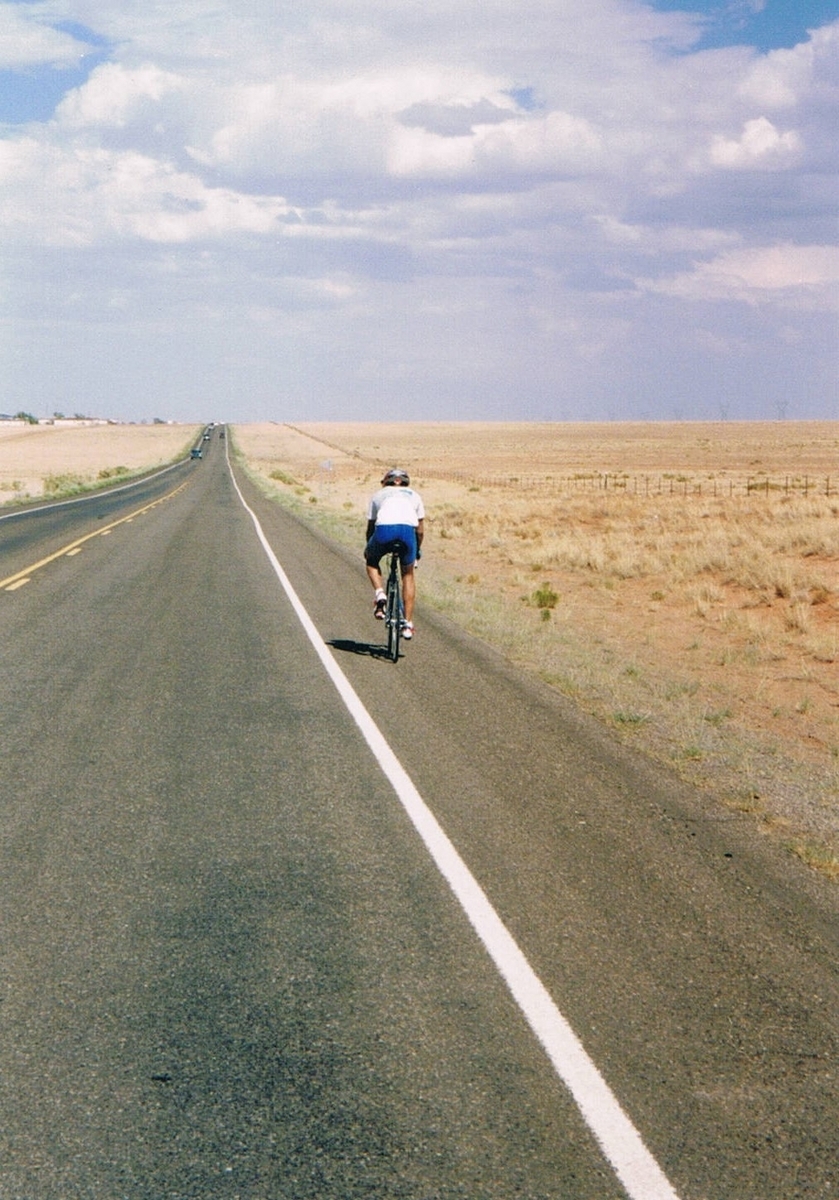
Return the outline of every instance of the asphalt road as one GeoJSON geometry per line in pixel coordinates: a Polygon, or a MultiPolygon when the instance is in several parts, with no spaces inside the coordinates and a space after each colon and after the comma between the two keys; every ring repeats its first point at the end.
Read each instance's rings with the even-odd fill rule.
{"type": "MultiPolygon", "coordinates": [[[[0,1197],[4,1200],[423,1198],[609,1200],[627,1195],[607,1151],[530,1027],[324,668],[258,538],[215,436],[208,455],[138,489],[0,523],[0,618],[0,1197]]],[[[839,1194],[839,926],[835,890],[756,837],[753,829],[610,740],[593,722],[418,605],[418,635],[396,666],[383,660],[360,555],[350,556],[316,537],[238,478],[243,496],[333,658],[573,1031],[679,1200],[789,1200],[839,1194]]]]}

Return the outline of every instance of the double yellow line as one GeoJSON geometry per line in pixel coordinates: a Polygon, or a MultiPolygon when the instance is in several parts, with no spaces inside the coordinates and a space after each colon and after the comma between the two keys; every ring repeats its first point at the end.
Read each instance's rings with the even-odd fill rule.
{"type": "Polygon", "coordinates": [[[57,559],[78,553],[82,546],[93,538],[106,535],[122,524],[133,520],[173,497],[185,488],[191,481],[187,480],[171,492],[113,522],[74,541],[48,556],[16,573],[0,581],[0,590],[14,591],[28,583],[35,572],[57,559]]]}

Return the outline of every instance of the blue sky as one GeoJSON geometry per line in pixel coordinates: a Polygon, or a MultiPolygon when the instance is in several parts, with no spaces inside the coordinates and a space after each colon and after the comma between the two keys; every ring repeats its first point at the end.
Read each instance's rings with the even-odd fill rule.
{"type": "Polygon", "coordinates": [[[0,248],[2,412],[88,412],[125,419],[242,420],[365,419],[396,415],[417,419],[837,418],[837,103],[839,99],[839,0],[585,0],[459,0],[456,5],[408,0],[309,0],[305,6],[279,6],[264,0],[149,0],[140,8],[106,0],[0,0],[0,248]]]}
{"type": "MultiPolygon", "coordinates": [[[[0,69],[0,123],[19,124],[32,121],[47,122],[66,93],[83,85],[96,65],[109,57],[109,48],[105,40],[97,36],[95,32],[73,22],[58,22],[55,27],[56,33],[66,35],[79,45],[78,57],[70,59],[69,63],[59,62],[45,65],[37,59],[30,63],[24,63],[15,69],[0,69]]],[[[25,0],[16,0],[19,5],[25,0]]]]}
{"type": "Polygon", "coordinates": [[[662,12],[693,11],[703,17],[702,36],[697,44],[704,49],[743,44],[754,47],[763,52],[781,48],[791,48],[805,40],[809,30],[820,27],[839,18],[839,0],[698,0],[688,5],[682,0],[654,0],[652,7],[662,12]]]}

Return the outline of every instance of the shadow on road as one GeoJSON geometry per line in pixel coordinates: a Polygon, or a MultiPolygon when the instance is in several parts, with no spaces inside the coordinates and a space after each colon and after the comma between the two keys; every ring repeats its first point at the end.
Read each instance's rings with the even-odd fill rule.
{"type": "Polygon", "coordinates": [[[336,650],[381,659],[387,659],[387,651],[385,645],[360,642],[350,639],[339,639],[331,639],[327,644],[336,650]]]}

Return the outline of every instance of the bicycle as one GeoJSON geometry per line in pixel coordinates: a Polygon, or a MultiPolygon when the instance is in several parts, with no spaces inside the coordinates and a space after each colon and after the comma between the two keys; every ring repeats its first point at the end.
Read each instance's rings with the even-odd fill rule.
{"type": "Polygon", "coordinates": [[[386,588],[386,596],[385,619],[387,631],[387,657],[395,663],[399,657],[399,649],[403,625],[404,613],[401,595],[400,574],[400,558],[405,549],[404,544],[400,541],[396,541],[389,550],[390,560],[386,588]]]}

